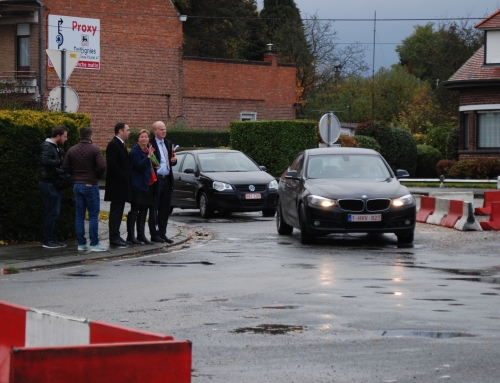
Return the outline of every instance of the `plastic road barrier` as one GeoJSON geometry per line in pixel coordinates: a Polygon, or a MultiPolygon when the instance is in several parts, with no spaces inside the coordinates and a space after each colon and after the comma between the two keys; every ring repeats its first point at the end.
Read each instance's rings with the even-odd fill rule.
{"type": "Polygon", "coordinates": [[[25,307],[0,301],[0,383],[42,383],[124,382],[159,382],[191,382],[192,344],[188,341],[175,341],[172,336],[131,329],[102,322],[71,317],[25,307]]]}
{"type": "Polygon", "coordinates": [[[490,219],[491,220],[487,221],[480,222],[481,227],[485,230],[500,230],[500,202],[493,202],[491,205],[491,212],[490,219]]]}
{"type": "Polygon", "coordinates": [[[427,222],[427,218],[432,214],[434,213],[435,207],[436,198],[433,197],[421,196],[420,201],[420,208],[418,212],[417,213],[416,218],[417,222],[423,222],[423,223],[427,222]]]}
{"type": "Polygon", "coordinates": [[[479,207],[475,209],[475,214],[478,215],[490,215],[492,210],[491,208],[493,202],[500,202],[500,191],[498,190],[485,190],[484,193],[484,198],[483,207],[479,207]]]}

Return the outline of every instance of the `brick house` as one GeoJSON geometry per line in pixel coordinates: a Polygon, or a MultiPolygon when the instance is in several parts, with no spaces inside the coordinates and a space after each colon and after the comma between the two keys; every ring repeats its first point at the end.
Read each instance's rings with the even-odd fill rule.
{"type": "Polygon", "coordinates": [[[450,90],[459,91],[460,131],[460,142],[459,153],[460,159],[475,158],[500,157],[500,9],[474,26],[478,29],[484,31],[485,43],[444,85],[450,90]]]}
{"type": "Polygon", "coordinates": [[[78,94],[80,105],[78,111],[90,114],[95,141],[104,146],[112,135],[112,128],[117,121],[124,121],[134,127],[148,127],[156,120],[162,120],[169,126],[182,119],[191,127],[214,129],[226,129],[233,120],[295,119],[296,88],[295,83],[296,70],[293,65],[277,64],[275,51],[266,52],[262,61],[225,60],[182,57],[182,23],[179,13],[170,0],[119,1],[115,0],[88,0],[84,2],[68,2],[60,0],[4,0],[0,5],[0,82],[15,82],[17,90],[27,91],[35,98],[46,100],[50,91],[61,84],[55,72],[49,65],[45,49],[61,49],[58,44],[70,38],[80,39],[73,49],[83,51],[95,36],[99,36],[94,54],[87,65],[81,60],[66,83],[78,94]],[[58,19],[66,21],[58,26],[58,19]],[[59,33],[65,37],[59,40],[59,33]]]}

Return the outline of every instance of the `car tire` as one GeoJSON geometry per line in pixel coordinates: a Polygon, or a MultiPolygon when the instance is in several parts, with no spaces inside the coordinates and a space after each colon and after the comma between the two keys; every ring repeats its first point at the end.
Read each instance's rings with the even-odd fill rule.
{"type": "Polygon", "coordinates": [[[276,223],[277,231],[279,235],[288,235],[292,234],[293,230],[293,227],[285,222],[283,217],[281,205],[279,202],[276,211],[276,223]]]}
{"type": "Polygon", "coordinates": [[[397,235],[397,239],[399,244],[412,244],[414,240],[414,233],[413,231],[409,233],[407,233],[395,234],[397,235]]]}
{"type": "Polygon", "coordinates": [[[202,192],[200,196],[199,201],[200,216],[203,218],[210,218],[213,214],[213,210],[210,203],[209,199],[206,193],[202,192]]]}
{"type": "Polygon", "coordinates": [[[274,217],[276,213],[276,209],[263,209],[262,212],[263,217],[274,217]]]}
{"type": "Polygon", "coordinates": [[[314,235],[309,233],[307,227],[305,210],[303,205],[301,205],[300,208],[300,230],[301,234],[300,235],[301,243],[304,244],[310,244],[315,242],[316,238],[314,235]]]}

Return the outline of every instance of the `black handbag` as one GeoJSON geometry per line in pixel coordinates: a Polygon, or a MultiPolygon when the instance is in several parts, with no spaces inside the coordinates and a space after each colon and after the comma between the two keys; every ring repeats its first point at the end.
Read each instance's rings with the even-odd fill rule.
{"type": "Polygon", "coordinates": [[[55,188],[58,190],[63,190],[70,187],[74,185],[74,181],[73,176],[69,173],[63,172],[56,175],[53,183],[55,188]]]}

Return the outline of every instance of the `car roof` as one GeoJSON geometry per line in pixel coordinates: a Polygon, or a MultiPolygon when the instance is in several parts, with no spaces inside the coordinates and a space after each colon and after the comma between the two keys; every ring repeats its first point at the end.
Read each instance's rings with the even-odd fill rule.
{"type": "Polygon", "coordinates": [[[329,147],[325,148],[319,148],[307,149],[303,152],[309,156],[313,155],[338,154],[353,154],[376,155],[381,155],[377,151],[370,149],[363,148],[347,147],[329,147]]]}
{"type": "Polygon", "coordinates": [[[187,153],[206,154],[211,153],[241,153],[241,152],[236,150],[222,149],[195,149],[193,150],[188,150],[177,152],[176,151],[177,156],[178,154],[187,153]]]}

